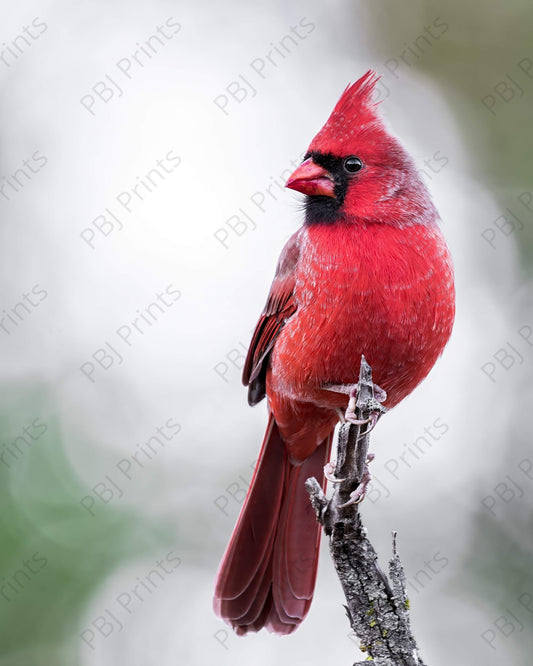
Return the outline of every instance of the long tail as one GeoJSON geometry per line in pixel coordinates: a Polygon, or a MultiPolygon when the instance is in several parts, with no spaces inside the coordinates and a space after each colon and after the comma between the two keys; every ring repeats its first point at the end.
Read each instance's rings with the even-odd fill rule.
{"type": "Polygon", "coordinates": [[[275,420],[270,416],[260,455],[248,493],[232,536],[218,570],[214,601],[214,611],[236,630],[240,635],[266,627],[269,631],[279,634],[288,634],[295,630],[309,610],[315,585],[321,531],[303,483],[312,475],[324,484],[323,467],[329,456],[333,432],[302,465],[296,467],[290,463],[275,420]]]}

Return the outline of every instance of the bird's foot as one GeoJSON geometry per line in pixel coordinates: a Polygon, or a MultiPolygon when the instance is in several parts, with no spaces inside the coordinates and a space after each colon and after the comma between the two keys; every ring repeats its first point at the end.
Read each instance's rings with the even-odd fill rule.
{"type": "Polygon", "coordinates": [[[342,478],[342,479],[337,478],[334,474],[336,466],[336,460],[329,461],[324,467],[324,475],[326,479],[330,482],[335,484],[344,482],[346,479],[342,478]]]}
{"type": "Polygon", "coordinates": [[[345,421],[356,425],[370,424],[370,426],[366,429],[364,435],[368,434],[372,431],[380,417],[387,409],[380,404],[385,401],[387,397],[386,393],[382,388],[375,384],[373,385],[374,399],[373,401],[375,408],[367,419],[355,419],[355,413],[356,405],[359,388],[358,384],[357,384],[350,387],[348,406],[344,415],[345,421]]]}
{"type": "MultiPolygon", "coordinates": [[[[350,395],[354,394],[355,398],[359,389],[359,383],[355,384],[326,384],[322,386],[323,389],[338,393],[350,395]]],[[[373,387],[374,398],[379,402],[384,402],[387,397],[386,391],[376,384],[374,382],[373,387]]]]}
{"type": "Polygon", "coordinates": [[[374,454],[368,454],[362,478],[356,489],[351,493],[348,501],[341,505],[339,505],[339,508],[344,508],[354,504],[358,504],[362,502],[366,494],[367,487],[371,480],[371,477],[368,465],[374,458],[374,454]]]}
{"type": "MultiPolygon", "coordinates": [[[[347,417],[351,414],[353,418],[356,403],[359,390],[359,383],[355,384],[325,384],[322,388],[326,390],[338,393],[349,395],[349,404],[345,414],[341,416],[340,410],[337,410],[341,421],[345,420],[357,424],[363,424],[369,421],[355,421],[347,417]]],[[[387,395],[386,391],[376,384],[373,384],[373,397],[375,402],[380,404],[381,410],[386,410],[381,405],[386,399],[387,395]]]]}
{"type": "Polygon", "coordinates": [[[346,422],[356,425],[361,425],[370,424],[364,431],[361,435],[366,435],[370,433],[374,428],[383,412],[377,410],[372,412],[369,418],[365,419],[355,419],[355,407],[353,407],[349,404],[344,416],[346,422]]]}

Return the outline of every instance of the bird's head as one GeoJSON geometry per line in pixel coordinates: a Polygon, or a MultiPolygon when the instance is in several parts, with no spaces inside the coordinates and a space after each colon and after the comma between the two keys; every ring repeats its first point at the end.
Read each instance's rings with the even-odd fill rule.
{"type": "Polygon", "coordinates": [[[395,137],[388,133],[377,111],[377,103],[373,101],[374,90],[379,78],[374,71],[370,70],[359,80],[347,87],[326,123],[312,141],[303,162],[289,178],[285,186],[306,194],[306,223],[311,224],[330,224],[338,222],[389,223],[397,226],[412,225],[413,221],[431,223],[437,218],[437,214],[412,160],[395,137]]]}

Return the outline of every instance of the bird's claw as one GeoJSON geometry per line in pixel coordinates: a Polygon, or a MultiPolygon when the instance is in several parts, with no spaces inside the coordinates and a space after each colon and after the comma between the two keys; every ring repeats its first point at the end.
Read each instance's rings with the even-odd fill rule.
{"type": "Polygon", "coordinates": [[[384,413],[387,409],[381,404],[386,400],[387,396],[386,391],[376,384],[373,384],[373,398],[372,403],[375,408],[368,419],[355,419],[355,413],[356,405],[359,388],[359,384],[348,384],[344,385],[338,384],[325,384],[323,389],[333,392],[347,394],[349,397],[348,405],[344,414],[338,408],[339,420],[343,423],[348,422],[357,425],[364,425],[370,422],[371,426],[367,431],[368,434],[375,426],[380,415],[384,413]]]}
{"type": "Polygon", "coordinates": [[[366,494],[366,490],[371,478],[368,468],[365,468],[365,473],[364,471],[363,477],[356,489],[352,492],[348,501],[340,505],[339,504],[339,508],[345,508],[351,505],[358,504],[362,502],[366,494]]]}
{"type": "Polygon", "coordinates": [[[361,420],[355,418],[355,406],[352,410],[350,403],[345,414],[345,421],[355,425],[360,425],[371,424],[361,434],[361,436],[365,436],[369,434],[374,428],[383,412],[382,410],[377,410],[372,412],[369,418],[361,420]]]}
{"type": "Polygon", "coordinates": [[[326,479],[330,482],[335,484],[344,482],[347,479],[340,479],[334,476],[336,465],[336,461],[332,461],[327,463],[324,467],[324,475],[326,479]]]}
{"type": "Polygon", "coordinates": [[[365,499],[367,487],[371,480],[371,477],[368,465],[375,458],[375,454],[369,453],[367,457],[365,467],[361,481],[355,490],[351,493],[348,501],[340,505],[339,508],[344,508],[352,505],[361,503],[365,499]]]}
{"type": "Polygon", "coordinates": [[[355,419],[355,413],[357,397],[359,386],[355,385],[351,388],[349,402],[344,417],[345,421],[355,425],[361,425],[370,424],[370,426],[361,434],[366,435],[372,431],[380,417],[387,409],[380,404],[385,400],[387,396],[386,392],[377,385],[373,385],[374,396],[373,405],[376,408],[371,413],[370,417],[366,419],[355,419]]]}

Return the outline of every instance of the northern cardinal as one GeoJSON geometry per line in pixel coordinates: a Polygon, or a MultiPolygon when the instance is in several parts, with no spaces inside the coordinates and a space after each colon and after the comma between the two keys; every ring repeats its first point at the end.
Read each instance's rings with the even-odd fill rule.
{"type": "Polygon", "coordinates": [[[305,223],[288,241],[281,254],[267,301],[256,327],[244,366],[243,383],[249,387],[248,400],[253,406],[267,396],[269,414],[267,428],[251,485],[218,571],[214,603],[215,611],[241,635],[264,628],[283,635],[295,630],[309,610],[316,579],[320,530],[303,483],[311,475],[325,482],[323,468],[329,457],[333,431],[357,381],[362,354],[372,367],[374,382],[386,392],[385,406],[390,408],[400,402],[426,377],[450,337],[455,313],[453,270],[448,248],[437,224],[439,216],[413,162],[396,138],[387,133],[372,97],[378,78],[372,69],[345,90],[324,127],[312,141],[303,162],[290,177],[286,186],[305,195],[305,223]]]}

